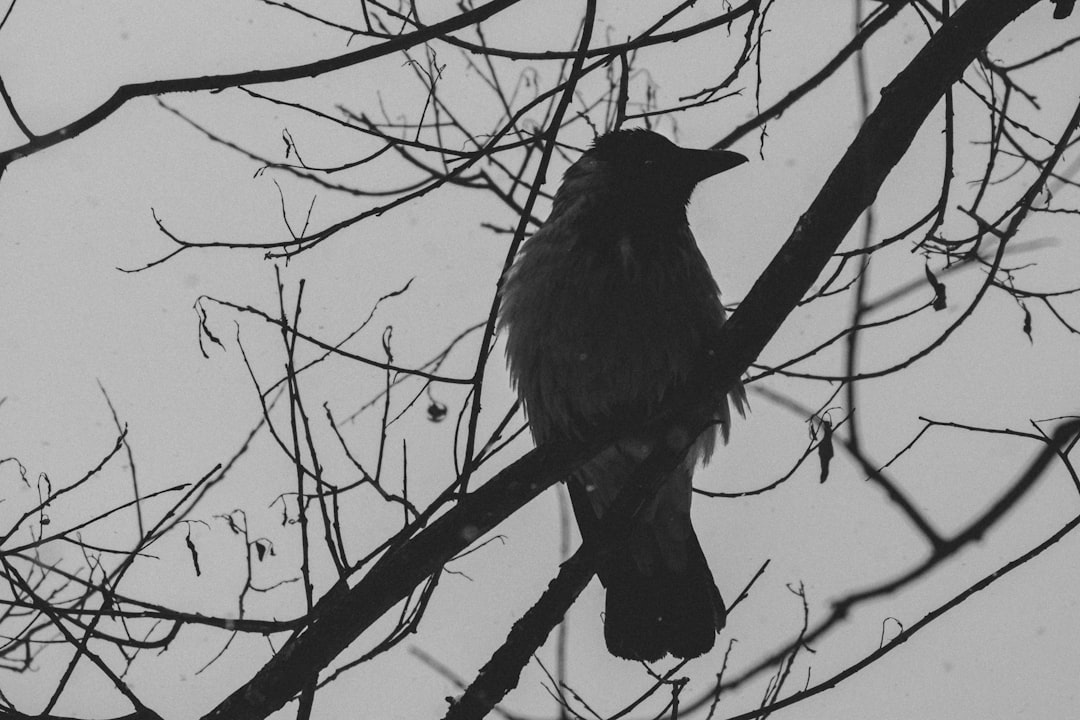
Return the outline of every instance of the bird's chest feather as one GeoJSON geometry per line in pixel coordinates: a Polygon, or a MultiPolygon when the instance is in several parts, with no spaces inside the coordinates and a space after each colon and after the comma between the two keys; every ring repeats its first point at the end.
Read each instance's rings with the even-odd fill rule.
{"type": "Polygon", "coordinates": [[[624,421],[630,423],[652,416],[668,394],[694,374],[709,339],[723,321],[723,310],[710,272],[684,222],[662,234],[648,228],[620,228],[606,235],[569,239],[565,228],[553,227],[531,239],[507,280],[503,323],[511,326],[507,352],[515,381],[540,435],[587,435],[592,427],[624,421]]]}

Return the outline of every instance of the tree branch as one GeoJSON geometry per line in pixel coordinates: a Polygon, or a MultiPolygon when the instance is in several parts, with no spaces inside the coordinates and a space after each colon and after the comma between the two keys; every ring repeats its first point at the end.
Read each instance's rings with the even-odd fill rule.
{"type": "Polygon", "coordinates": [[[302,688],[306,680],[324,668],[368,627],[398,603],[405,599],[414,588],[456,555],[551,485],[563,479],[576,467],[596,453],[597,449],[561,444],[536,449],[517,461],[465,498],[455,507],[411,539],[386,553],[354,588],[349,589],[343,582],[325,595],[314,607],[309,624],[292,637],[256,675],[205,716],[206,720],[252,720],[265,717],[285,704],[302,688]]]}
{"type": "Polygon", "coordinates": [[[945,23],[902,72],[882,91],[880,100],[806,212],[800,218],[787,241],[720,332],[717,354],[718,382],[727,388],[733,385],[748,366],[754,362],[784,320],[809,289],[863,211],[873,202],[887,175],[907,151],[918,130],[943,95],[1004,27],[1035,4],[1039,0],[969,0],[945,23]]]}
{"type": "Polygon", "coordinates": [[[300,65],[266,70],[254,70],[237,73],[135,83],[120,86],[110,98],[90,112],[60,128],[42,135],[32,135],[27,127],[23,129],[31,138],[29,142],[0,153],[0,178],[12,161],[28,156],[76,136],[100,123],[134,98],[179,92],[191,92],[213,90],[249,85],[283,82],[319,75],[352,66],[402,50],[483,21],[517,3],[520,0],[492,0],[484,5],[422,29],[396,37],[388,41],[334,57],[300,65]]]}

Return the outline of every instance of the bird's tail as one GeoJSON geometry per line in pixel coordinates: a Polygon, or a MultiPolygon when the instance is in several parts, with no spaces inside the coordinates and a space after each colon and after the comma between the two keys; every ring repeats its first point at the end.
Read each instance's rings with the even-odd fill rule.
{"type": "MultiPolygon", "coordinates": [[[[681,658],[699,657],[713,647],[716,633],[725,625],[726,610],[690,520],[691,477],[700,449],[666,477],[651,502],[638,513],[625,543],[606,550],[597,574],[606,589],[605,636],[611,654],[633,660],[656,661],[668,653],[681,658]]],[[[610,507],[643,451],[629,446],[612,448],[580,467],[568,484],[578,522],[584,539],[593,536],[605,511],[610,507]]],[[[711,433],[703,444],[711,445],[711,433]]]]}
{"type": "Polygon", "coordinates": [[[661,565],[646,575],[635,562],[633,544],[618,549],[601,575],[607,590],[604,632],[609,651],[616,656],[636,660],[655,661],[668,653],[679,658],[693,658],[708,652],[714,645],[716,633],[725,625],[726,610],[697,538],[692,529],[685,541],[686,562],[682,568],[675,569],[661,565]]]}

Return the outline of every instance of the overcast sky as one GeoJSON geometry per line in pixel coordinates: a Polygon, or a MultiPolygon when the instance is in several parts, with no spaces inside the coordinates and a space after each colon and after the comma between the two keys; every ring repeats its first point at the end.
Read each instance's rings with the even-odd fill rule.
{"type": "MultiPolygon", "coordinates": [[[[60,488],[80,477],[113,447],[117,432],[101,387],[127,427],[143,494],[195,480],[238,450],[262,413],[237,343],[238,332],[259,382],[269,386],[284,367],[280,335],[267,323],[206,301],[209,325],[226,346],[201,352],[195,303],[203,295],[277,313],[276,265],[292,299],[304,278],[303,328],[333,342],[359,325],[379,298],[412,282],[407,293],[386,301],[349,349],[380,358],[383,330],[391,324],[395,362],[417,367],[487,314],[509,239],[481,225],[512,226],[517,218],[489,196],[452,188],[352,228],[287,263],[264,260],[263,252],[219,249],[187,252],[142,273],[119,272],[158,260],[173,249],[153,219],[190,242],[269,242],[289,237],[281,215],[300,228],[313,198],[312,226],[322,228],[373,204],[274,172],[256,174],[259,163],[209,140],[168,108],[265,157],[283,162],[287,128],[310,165],[346,163],[378,145],[233,90],[133,101],[91,131],[11,165],[0,182],[0,455],[13,457],[60,488]]],[[[1065,718],[1075,713],[1080,665],[1080,539],[1070,536],[1047,554],[973,599],[855,678],[788,713],[803,720],[831,718],[1065,718]]],[[[363,42],[260,3],[23,2],[0,33],[0,65],[7,90],[34,132],[50,131],[97,106],[123,83],[285,66],[341,53],[363,42]]],[[[879,491],[843,457],[825,485],[809,464],[780,489],[750,499],[697,500],[695,522],[723,594],[733,599],[766,559],[771,565],[710,656],[687,668],[693,698],[706,690],[732,637],[732,673],[790,638],[801,622],[801,603],[786,587],[804,582],[812,619],[826,615],[831,599],[891,576],[923,558],[926,548],[879,491]]],[[[560,560],[559,501],[552,490],[499,527],[500,540],[450,565],[419,632],[396,651],[345,676],[318,697],[316,717],[437,718],[457,688],[408,649],[421,650],[469,680],[552,577],[560,560]]],[[[903,373],[865,385],[860,398],[867,451],[881,465],[913,439],[926,418],[1031,431],[1030,421],[1078,413],[1080,342],[1035,304],[1031,341],[1023,332],[1023,308],[1001,293],[991,294],[951,343],[903,373]]],[[[691,223],[728,302],[738,302],[779,247],[859,127],[850,66],[780,119],[734,146],[753,162],[701,185],[690,206],[691,223]]],[[[244,507],[252,534],[273,540],[277,555],[255,568],[262,586],[297,576],[296,527],[281,527],[281,495],[296,479],[277,446],[262,432],[232,475],[195,514],[204,575],[195,577],[179,530],[134,569],[127,592],[203,613],[235,616],[244,560],[243,545],[214,514],[244,507]]],[[[908,626],[971,583],[1044,539],[1080,509],[1075,487],[1058,466],[988,538],[908,592],[863,606],[847,625],[798,662],[791,688],[822,679],[872,651],[901,624],[908,626]]],[[[891,470],[942,531],[956,530],[1007,487],[1039,448],[1028,440],[937,430],[891,470]]],[[[140,658],[127,678],[148,705],[169,718],[198,717],[260,668],[270,651],[264,640],[240,639],[202,675],[227,638],[186,630],[164,656],[140,658]]],[[[761,105],[770,104],[819,67],[850,35],[852,3],[836,0],[775,3],[764,42],[761,105]]],[[[784,475],[808,442],[804,418],[752,394],[753,412],[697,482],[710,490],[753,489],[784,475]]],[[[412,69],[397,55],[357,69],[258,91],[318,106],[417,118],[425,96],[412,69]]],[[[571,613],[570,683],[603,714],[649,684],[641,668],[606,656],[599,617],[603,595],[594,581],[571,613]]],[[[436,386],[431,393],[450,410],[440,425],[425,420],[426,399],[402,419],[386,463],[407,467],[412,492],[427,500],[452,477],[453,425],[465,396],[459,387],[436,386]]],[[[930,207],[940,189],[940,108],[880,194],[878,240],[904,227],[930,207]]],[[[641,55],[664,105],[721,77],[741,42],[741,28],[641,55]]],[[[1042,216],[1026,225],[1013,261],[1023,288],[1061,290],[1080,277],[1075,218],[1042,216]]],[[[336,360],[306,375],[303,390],[326,435],[325,467],[348,483],[348,463],[326,430],[322,404],[344,419],[381,392],[383,375],[336,360]]],[[[970,269],[948,276],[950,308],[865,337],[864,370],[878,369],[909,355],[960,315],[984,276],[970,269]]],[[[1064,53],[1024,76],[1044,111],[1017,104],[1022,121],[1055,140],[1080,94],[1075,54],[1064,53]]],[[[540,50],[571,47],[577,14],[534,0],[487,28],[492,45],[540,50]]],[[[734,86],[742,95],[659,128],[685,145],[707,147],[754,113],[754,77],[747,72],[734,86]]],[[[761,359],[774,364],[812,347],[848,322],[848,304],[841,298],[796,312],[761,359]]],[[[491,131],[494,102],[457,50],[441,46],[445,96],[479,133],[491,131]]],[[[117,458],[87,492],[50,510],[54,527],[67,527],[131,496],[127,459],[117,458]]],[[[991,48],[993,57],[1018,61],[1076,32],[1077,20],[1053,24],[1048,9],[1035,8],[991,48]]],[[[910,12],[868,46],[872,84],[883,86],[923,43],[926,29],[910,12]]],[[[971,96],[958,91],[958,203],[980,175],[987,114],[971,96]]],[[[57,712],[91,718],[126,709],[96,671],[83,667],[57,712]]],[[[902,242],[872,267],[869,297],[882,297],[923,274],[924,260],[902,242]]],[[[43,653],[37,673],[0,675],[0,689],[23,710],[60,676],[67,655],[43,653]]],[[[622,40],[667,5],[610,3],[598,18],[598,37],[622,40]]],[[[350,541],[357,557],[394,529],[400,517],[362,512],[373,494],[358,499],[350,541]]],[[[38,499],[9,464],[0,468],[0,519],[4,527],[38,499]]],[[[303,610],[298,583],[248,600],[248,617],[291,618],[303,610]]],[[[535,662],[506,706],[530,718],[554,712],[535,662]]],[[[485,392],[483,426],[490,432],[513,401],[498,348],[485,392]]],[[[405,164],[389,160],[346,175],[350,186],[380,188],[411,176],[405,164]]],[[[759,384],[816,408],[836,389],[830,385],[772,378],[759,384]]],[[[378,407],[347,424],[347,438],[367,459],[375,455],[378,407]]],[[[96,542],[122,548],[136,537],[132,515],[87,534],[96,542]]],[[[471,374],[478,337],[470,336],[439,369],[445,376],[471,374]]],[[[760,681],[720,706],[723,715],[750,708],[765,686],[760,681]]],[[[341,22],[360,22],[353,2],[310,6],[341,22]]],[[[830,350],[806,364],[806,372],[840,373],[839,353],[830,350]]],[[[25,141],[14,122],[0,113],[0,144],[6,148],[25,141]]],[[[83,557],[69,547],[47,547],[47,558],[78,568],[83,557]]],[[[486,477],[530,448],[523,437],[484,473],[486,477]]],[[[969,235],[973,221],[955,212],[943,232],[969,235]]],[[[340,660],[356,658],[380,637],[376,627],[340,660]]],[[[897,312],[933,297],[927,286],[891,308],[897,312]]],[[[1012,200],[1016,185],[992,189],[991,208],[1012,200]]],[[[580,122],[564,139],[583,146],[590,130],[580,122]]],[[[555,66],[540,65],[540,88],[550,88],[555,66]]],[[[1076,207],[1076,191],[1058,186],[1057,200],[1076,207]]],[[[164,499],[143,508],[155,520],[167,505],[164,499]]],[[[558,160],[545,188],[552,192],[564,165],[558,160]]],[[[707,1],[690,18],[717,12],[707,1]]],[[[1080,307],[1061,304],[1076,325],[1080,307]]],[[[528,65],[503,65],[509,79],[528,65]]],[[[551,642],[541,658],[551,668],[551,642]]]]}

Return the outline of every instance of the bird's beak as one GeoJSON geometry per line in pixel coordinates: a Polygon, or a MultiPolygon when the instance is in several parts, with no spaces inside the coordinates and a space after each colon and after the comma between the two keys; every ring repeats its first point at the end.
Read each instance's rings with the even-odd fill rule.
{"type": "Polygon", "coordinates": [[[678,160],[680,167],[685,167],[688,173],[695,183],[748,162],[748,158],[740,153],[724,150],[681,149],[682,156],[678,160]]]}

